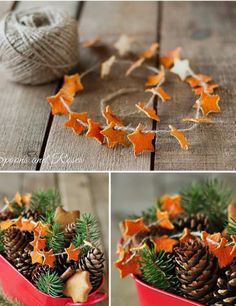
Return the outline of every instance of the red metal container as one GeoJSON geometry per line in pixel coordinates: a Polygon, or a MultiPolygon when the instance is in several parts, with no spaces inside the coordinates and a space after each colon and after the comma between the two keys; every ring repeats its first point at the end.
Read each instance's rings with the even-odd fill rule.
{"type": "Polygon", "coordinates": [[[30,282],[11,265],[4,257],[0,255],[0,285],[4,292],[8,297],[16,299],[26,306],[91,306],[96,304],[101,301],[105,300],[107,298],[107,294],[100,291],[102,287],[104,282],[104,277],[100,286],[96,291],[89,295],[87,302],[83,303],[78,303],[74,304],[71,298],[54,298],[40,291],[30,282]]]}
{"type": "Polygon", "coordinates": [[[193,301],[189,300],[173,294],[150,286],[150,285],[146,284],[134,275],[132,275],[133,278],[135,282],[137,290],[139,303],[140,306],[188,306],[192,305],[197,306],[202,306],[202,304],[197,303],[193,301]]]}

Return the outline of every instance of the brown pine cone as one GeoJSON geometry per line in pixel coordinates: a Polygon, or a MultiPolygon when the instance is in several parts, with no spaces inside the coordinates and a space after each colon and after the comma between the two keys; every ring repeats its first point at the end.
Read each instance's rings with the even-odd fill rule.
{"type": "Polygon", "coordinates": [[[209,218],[205,215],[201,213],[198,213],[196,214],[189,215],[185,214],[179,215],[173,222],[174,225],[176,230],[178,231],[182,231],[184,228],[188,228],[193,231],[206,231],[209,233],[213,233],[213,231],[209,218]]]}
{"type": "Polygon", "coordinates": [[[28,244],[24,249],[17,252],[16,257],[13,262],[18,271],[23,274],[23,275],[29,279],[31,279],[31,276],[33,271],[35,267],[35,264],[32,264],[32,260],[30,254],[30,253],[33,249],[33,247],[32,246],[28,244]]]}
{"type": "Polygon", "coordinates": [[[78,268],[82,270],[83,271],[88,271],[90,274],[90,281],[93,287],[93,291],[97,289],[99,286],[101,282],[104,269],[104,261],[105,261],[103,252],[102,252],[97,248],[93,248],[89,250],[87,254],[86,254],[81,258],[80,259],[78,263],[78,268]]]}
{"type": "Polygon", "coordinates": [[[68,258],[67,254],[61,254],[56,256],[56,269],[59,275],[63,274],[67,269],[69,267],[75,264],[75,262],[73,261],[68,261],[67,256],[68,258]]]}
{"type": "Polygon", "coordinates": [[[3,240],[6,256],[9,260],[14,262],[15,258],[18,256],[18,252],[21,251],[23,251],[26,247],[28,243],[28,241],[25,234],[18,229],[14,226],[12,226],[10,227],[4,231],[4,238],[3,240]]]}
{"type": "Polygon", "coordinates": [[[21,216],[26,219],[30,219],[30,218],[37,222],[39,220],[40,216],[40,212],[37,210],[33,208],[27,208],[29,209],[25,209],[21,212],[21,216]]]}
{"type": "Polygon", "coordinates": [[[8,211],[3,211],[5,212],[0,213],[0,221],[4,221],[11,218],[13,216],[12,212],[8,211]]]}
{"type": "Polygon", "coordinates": [[[39,264],[37,264],[34,268],[32,272],[32,281],[35,283],[38,279],[41,274],[45,273],[50,270],[52,270],[47,266],[39,264]]]}
{"type": "Polygon", "coordinates": [[[210,305],[214,304],[214,299],[213,292],[215,288],[218,276],[218,264],[217,259],[214,255],[210,253],[207,247],[199,240],[192,240],[186,243],[180,244],[180,246],[175,248],[176,274],[180,285],[180,289],[185,297],[199,302],[203,304],[210,305]]]}
{"type": "Polygon", "coordinates": [[[222,275],[224,276],[219,277],[217,281],[217,288],[214,294],[216,298],[217,302],[216,301],[215,305],[219,306],[223,305],[228,306],[236,305],[236,259],[235,259],[222,275]]]}
{"type": "Polygon", "coordinates": [[[76,225],[75,223],[71,223],[67,225],[64,230],[65,247],[69,247],[70,244],[74,238],[76,233],[75,231],[76,225]]]}

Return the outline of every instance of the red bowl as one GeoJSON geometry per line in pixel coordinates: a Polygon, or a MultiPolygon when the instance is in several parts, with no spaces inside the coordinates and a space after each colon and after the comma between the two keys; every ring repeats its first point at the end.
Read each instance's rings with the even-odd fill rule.
{"type": "Polygon", "coordinates": [[[40,291],[29,281],[20,273],[0,254],[0,285],[6,295],[10,298],[16,299],[17,300],[26,306],[59,306],[91,306],[96,304],[101,301],[105,300],[107,298],[107,294],[100,291],[103,286],[104,282],[104,276],[102,282],[98,289],[91,294],[89,296],[87,301],[83,303],[78,303],[74,304],[71,298],[54,298],[40,291]]]}
{"type": "Polygon", "coordinates": [[[143,282],[137,277],[133,274],[132,276],[135,282],[137,290],[139,303],[140,306],[188,306],[192,305],[197,306],[202,306],[202,304],[197,303],[193,301],[186,299],[174,294],[155,288],[143,282]]]}

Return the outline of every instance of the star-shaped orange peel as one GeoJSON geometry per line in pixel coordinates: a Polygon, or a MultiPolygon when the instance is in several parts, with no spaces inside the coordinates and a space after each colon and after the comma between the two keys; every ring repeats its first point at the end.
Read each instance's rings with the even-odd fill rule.
{"type": "Polygon", "coordinates": [[[80,253],[80,249],[79,249],[74,246],[75,245],[71,243],[69,247],[67,248],[65,248],[66,254],[67,252],[68,260],[68,261],[73,260],[73,261],[77,261],[80,253]]]}
{"type": "Polygon", "coordinates": [[[52,268],[53,266],[54,268],[54,264],[56,260],[55,254],[54,256],[53,251],[52,249],[47,252],[45,251],[42,252],[43,256],[43,263],[41,264],[46,265],[52,268]]]}
{"type": "Polygon", "coordinates": [[[126,132],[122,130],[116,129],[116,124],[113,122],[111,122],[107,127],[100,132],[102,135],[106,137],[107,141],[107,145],[110,149],[111,148],[118,144],[125,146],[127,145],[126,138],[126,132]]]}
{"type": "Polygon", "coordinates": [[[73,102],[74,98],[63,89],[60,89],[60,90],[56,95],[48,97],[47,99],[50,104],[52,108],[52,114],[54,115],[60,113],[68,113],[68,109],[67,109],[66,105],[70,106],[73,102]]]}
{"type": "Polygon", "coordinates": [[[160,122],[160,119],[155,109],[154,109],[150,107],[146,107],[144,102],[140,101],[142,102],[137,103],[135,106],[144,113],[150,118],[158,122],[160,122]]]}
{"type": "Polygon", "coordinates": [[[174,229],[174,226],[169,219],[169,213],[167,211],[163,211],[163,212],[158,208],[156,212],[157,219],[160,226],[167,229],[174,229]]]}
{"type": "Polygon", "coordinates": [[[145,224],[143,218],[137,218],[139,219],[132,220],[128,219],[124,220],[124,235],[127,236],[131,236],[135,234],[140,231],[143,231],[148,232],[149,230],[147,226],[145,224]]]}
{"type": "Polygon", "coordinates": [[[102,144],[104,140],[104,136],[101,134],[102,128],[99,122],[96,122],[91,119],[88,119],[88,126],[89,124],[88,130],[86,134],[86,137],[90,138],[94,138],[101,144],[102,144]]]}
{"type": "Polygon", "coordinates": [[[203,92],[198,100],[200,104],[200,108],[204,116],[208,116],[209,113],[213,112],[217,113],[221,111],[219,106],[218,104],[220,100],[220,96],[218,95],[210,95],[204,92],[203,92]]]}
{"type": "Polygon", "coordinates": [[[74,96],[78,91],[82,91],[84,89],[82,84],[81,83],[80,77],[78,73],[76,73],[76,74],[68,76],[69,75],[65,75],[64,78],[64,83],[62,87],[62,89],[64,89],[66,93],[72,96],[74,96]]]}
{"type": "Polygon", "coordinates": [[[80,113],[74,112],[70,112],[69,114],[69,118],[64,124],[64,126],[71,128],[75,134],[80,135],[86,128],[83,124],[78,121],[78,119],[84,123],[87,123],[88,117],[88,116],[87,112],[80,113]]]}
{"type": "Polygon", "coordinates": [[[132,256],[129,252],[123,251],[122,250],[120,258],[114,263],[114,266],[120,270],[120,277],[123,278],[130,274],[134,274],[136,275],[140,273],[139,268],[139,256],[135,256],[130,259],[131,255],[132,256]]]}
{"type": "Polygon", "coordinates": [[[188,142],[183,132],[179,131],[174,127],[170,125],[169,124],[170,131],[170,135],[176,138],[180,145],[182,149],[187,150],[188,150],[188,142]]]}
{"type": "Polygon", "coordinates": [[[180,203],[181,201],[181,197],[178,195],[168,196],[170,195],[165,195],[161,197],[161,205],[162,209],[169,212],[169,213],[172,218],[176,217],[177,215],[183,212],[183,208],[182,208],[180,203]]]}
{"type": "Polygon", "coordinates": [[[143,129],[144,128],[142,124],[139,124],[134,132],[128,135],[129,142],[130,141],[133,145],[133,149],[135,157],[136,156],[141,153],[145,151],[154,152],[154,147],[152,143],[153,140],[155,136],[155,133],[153,132],[144,132],[143,129]]]}
{"type": "Polygon", "coordinates": [[[112,112],[112,107],[109,105],[107,105],[105,109],[102,113],[103,117],[106,119],[106,123],[109,124],[112,122],[116,124],[122,125],[122,121],[118,116],[114,115],[113,110],[112,112]]]}
{"type": "Polygon", "coordinates": [[[176,59],[179,59],[180,57],[181,48],[179,47],[176,48],[176,49],[168,51],[162,56],[160,58],[160,63],[166,67],[166,68],[170,68],[174,63],[175,58],[176,59]]]}

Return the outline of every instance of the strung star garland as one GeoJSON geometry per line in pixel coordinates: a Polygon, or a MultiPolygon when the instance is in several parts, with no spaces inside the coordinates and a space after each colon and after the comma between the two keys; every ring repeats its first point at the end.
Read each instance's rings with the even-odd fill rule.
{"type": "MultiPolygon", "coordinates": [[[[160,69],[143,63],[155,56],[159,45],[155,42],[146,50],[139,55],[135,62],[118,58],[114,55],[102,63],[95,65],[80,75],[78,73],[73,75],[64,77],[64,84],[57,94],[47,98],[52,108],[52,114],[55,115],[62,113],[68,115],[68,120],[63,124],[67,127],[71,128],[76,135],[80,135],[86,131],[86,138],[93,138],[101,144],[106,144],[108,148],[112,148],[117,145],[127,146],[130,142],[133,146],[134,155],[136,156],[146,151],[152,153],[155,149],[153,143],[156,136],[160,134],[166,134],[175,138],[178,142],[183,150],[188,150],[189,146],[185,133],[192,131],[200,124],[205,123],[209,124],[215,122],[207,116],[211,113],[217,113],[221,111],[218,104],[220,99],[220,95],[214,95],[214,90],[220,86],[217,84],[210,84],[212,77],[202,74],[195,74],[190,67],[188,59],[181,59],[180,56],[181,47],[167,52],[160,58],[160,69]],[[194,117],[182,118],[182,121],[192,125],[181,130],[169,124],[169,130],[147,130],[141,122],[136,128],[129,125],[127,127],[118,115],[114,114],[110,103],[119,96],[141,91],[139,88],[122,88],[112,93],[101,99],[100,104],[101,113],[106,122],[106,125],[95,121],[89,117],[88,112],[75,112],[71,110],[75,95],[80,91],[84,90],[81,80],[92,72],[99,68],[101,79],[106,79],[109,75],[115,63],[129,65],[125,75],[130,76],[132,72],[142,66],[153,73],[147,77],[145,84],[147,88],[145,92],[152,95],[147,102],[141,101],[137,101],[136,106],[137,110],[132,113],[140,112],[152,120],[160,123],[161,119],[158,113],[159,99],[155,110],[154,105],[155,97],[158,97],[162,103],[170,103],[171,97],[163,88],[166,78],[166,72],[168,68],[171,73],[178,75],[181,80],[188,83],[197,99],[193,106],[196,112],[194,117]]],[[[135,39],[122,35],[114,45],[121,57],[131,50],[131,46],[135,39]]],[[[84,47],[96,47],[102,42],[97,38],[81,44],[84,47]]],[[[126,116],[131,115],[129,112],[126,116]]]]}

